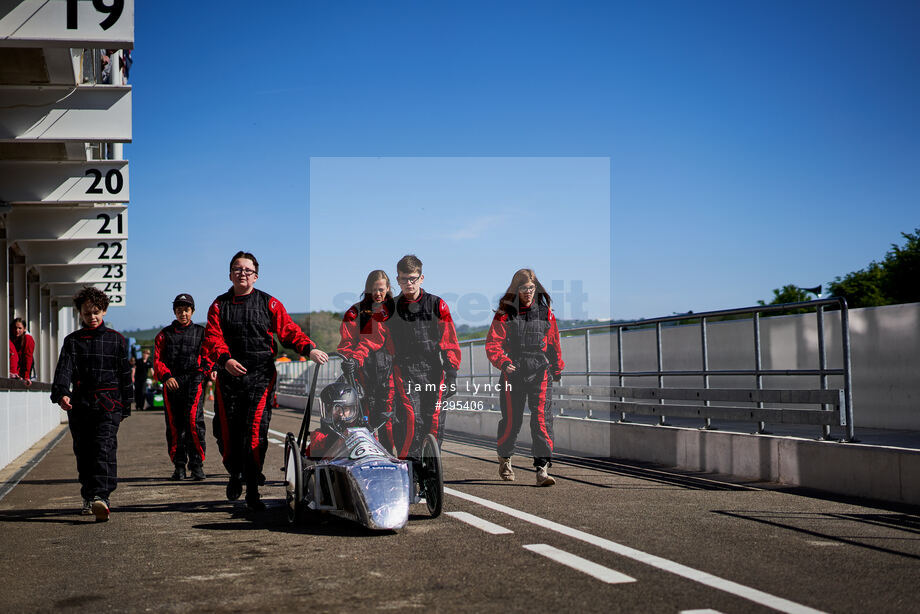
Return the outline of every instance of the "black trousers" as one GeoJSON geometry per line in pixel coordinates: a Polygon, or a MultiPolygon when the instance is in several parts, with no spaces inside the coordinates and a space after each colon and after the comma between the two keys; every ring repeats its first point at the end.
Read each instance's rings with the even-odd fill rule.
{"type": "Polygon", "coordinates": [[[205,398],[206,378],[197,373],[193,376],[177,378],[180,387],[174,390],[164,389],[164,396],[167,446],[171,461],[176,465],[201,466],[205,458],[205,424],[203,407],[205,398]]]}
{"type": "Polygon", "coordinates": [[[509,377],[503,373],[500,380],[501,386],[500,401],[501,417],[497,431],[497,452],[499,456],[508,458],[513,455],[517,437],[522,426],[525,404],[530,408],[530,423],[534,462],[534,467],[541,467],[551,462],[553,447],[553,419],[551,407],[552,391],[552,379],[546,369],[528,382],[516,373],[509,377]]]}
{"type": "Polygon", "coordinates": [[[259,371],[252,369],[243,376],[235,377],[225,372],[219,373],[216,389],[215,415],[213,428],[224,465],[231,476],[241,474],[248,485],[257,484],[261,473],[268,444],[268,433],[271,416],[271,400],[274,393],[276,374],[273,364],[271,369],[259,371]]]}
{"type": "Polygon", "coordinates": [[[78,478],[81,485],[81,497],[90,500],[97,496],[107,499],[117,486],[117,433],[122,417],[119,411],[109,412],[99,408],[75,408],[68,412],[69,427],[73,442],[73,448],[77,463],[78,478]]]}
{"type": "Polygon", "coordinates": [[[134,394],[135,392],[135,408],[139,411],[145,410],[147,389],[146,380],[147,379],[135,381],[134,394]]]}

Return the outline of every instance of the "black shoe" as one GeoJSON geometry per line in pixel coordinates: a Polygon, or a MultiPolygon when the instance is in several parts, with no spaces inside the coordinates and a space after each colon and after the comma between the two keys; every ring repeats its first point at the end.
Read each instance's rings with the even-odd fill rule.
{"type": "Polygon", "coordinates": [[[184,480],[187,477],[185,465],[176,465],[173,473],[170,479],[174,481],[184,480]]]}
{"type": "Polygon", "coordinates": [[[201,481],[206,479],[206,474],[205,474],[201,465],[198,465],[190,467],[191,479],[197,481],[201,481]]]}
{"type": "Polygon", "coordinates": [[[256,492],[248,491],[246,497],[246,503],[248,508],[253,511],[257,512],[264,511],[266,508],[265,504],[261,501],[260,496],[256,490],[256,492]]]}
{"type": "Polygon", "coordinates": [[[231,475],[227,486],[226,493],[228,500],[237,500],[241,496],[243,488],[242,479],[240,475],[231,475]]]}

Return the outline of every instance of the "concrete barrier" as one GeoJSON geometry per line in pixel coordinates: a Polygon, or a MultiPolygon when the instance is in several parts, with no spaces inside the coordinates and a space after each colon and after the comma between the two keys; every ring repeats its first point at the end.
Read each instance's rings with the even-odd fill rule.
{"type": "Polygon", "coordinates": [[[66,420],[66,413],[50,401],[50,386],[36,383],[31,389],[25,389],[20,382],[12,383],[7,379],[7,385],[0,384],[0,467],[5,467],[59,425],[66,420]]]}
{"type": "MultiPolygon", "coordinates": [[[[829,442],[792,437],[735,433],[678,427],[622,423],[556,416],[554,423],[556,449],[587,457],[595,456],[654,463],[689,470],[732,475],[740,478],[805,487],[830,493],[920,506],[920,450],[853,443],[829,442]]],[[[484,411],[452,410],[447,413],[446,430],[496,439],[499,412],[484,411]]],[[[530,445],[529,416],[525,416],[524,425],[517,440],[530,445]]]]}

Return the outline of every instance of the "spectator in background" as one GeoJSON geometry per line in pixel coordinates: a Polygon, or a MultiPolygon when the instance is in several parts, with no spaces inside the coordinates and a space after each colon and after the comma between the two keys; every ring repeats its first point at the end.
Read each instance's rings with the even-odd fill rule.
{"type": "Polygon", "coordinates": [[[148,370],[153,369],[153,362],[150,356],[151,352],[148,348],[143,349],[141,358],[135,362],[134,382],[135,406],[138,411],[144,410],[147,403],[147,384],[148,370]]]}
{"type": "Polygon", "coordinates": [[[12,339],[10,339],[9,344],[9,377],[13,379],[18,379],[18,354],[14,345],[12,339]]]}
{"type": "MultiPolygon", "coordinates": [[[[112,84],[113,56],[120,50],[112,49],[105,49],[101,55],[101,78],[100,82],[103,84],[112,84]]],[[[122,82],[127,83],[133,61],[131,50],[121,50],[121,55],[119,63],[119,68],[122,75],[122,82]]]]}
{"type": "Polygon", "coordinates": [[[25,323],[22,318],[15,318],[10,325],[10,375],[14,378],[22,379],[27,387],[31,385],[31,377],[33,365],[35,343],[33,337],[27,333],[25,323]],[[15,352],[15,367],[13,356],[15,352]]]}
{"type": "Polygon", "coordinates": [[[102,52],[101,59],[102,66],[101,75],[101,84],[112,84],[112,55],[118,50],[107,49],[102,52]]]}

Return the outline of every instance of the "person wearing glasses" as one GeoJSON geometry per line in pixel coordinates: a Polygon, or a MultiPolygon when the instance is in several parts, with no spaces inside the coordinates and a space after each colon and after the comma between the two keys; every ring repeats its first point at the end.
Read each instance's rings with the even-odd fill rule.
{"type": "MultiPolygon", "coordinates": [[[[382,324],[394,313],[395,305],[388,276],[384,270],[374,270],[367,276],[362,300],[348,309],[345,313],[340,328],[340,341],[336,351],[348,360],[343,360],[342,369],[355,371],[357,381],[364,388],[366,405],[371,427],[379,425],[385,412],[392,411],[393,401],[392,363],[394,350],[392,340],[382,324]]],[[[378,439],[389,451],[394,448],[392,419],[378,431],[378,439]]]]}
{"type": "Polygon", "coordinates": [[[548,474],[553,450],[552,383],[560,381],[564,365],[561,352],[560,337],[555,317],[550,307],[551,299],[533,271],[525,268],[517,271],[500,301],[487,337],[485,350],[490,363],[501,371],[500,388],[500,405],[501,415],[497,435],[497,451],[499,459],[499,476],[504,480],[512,482],[515,478],[511,463],[517,437],[522,425],[525,403],[530,409],[530,422],[537,486],[552,486],[556,480],[548,474]]]}
{"type": "Polygon", "coordinates": [[[439,447],[443,439],[444,423],[442,409],[443,400],[456,393],[456,375],[460,365],[461,354],[454,325],[447,304],[437,296],[423,291],[422,262],[414,255],[405,255],[397,264],[397,279],[401,292],[395,302],[395,313],[385,322],[394,345],[394,387],[396,395],[395,405],[397,422],[395,436],[398,456],[402,458],[418,458],[425,438],[429,433],[436,435],[439,447]]]}
{"type": "Polygon", "coordinates": [[[203,362],[215,363],[218,368],[217,391],[215,405],[214,431],[224,464],[230,475],[226,492],[228,500],[237,500],[242,493],[242,486],[246,483],[246,502],[251,511],[265,510],[257,488],[265,482],[262,470],[268,443],[268,433],[276,374],[274,359],[276,348],[274,334],[284,345],[321,364],[327,361],[328,355],[319,349],[291,318],[279,300],[255,288],[259,269],[258,261],[251,252],[238,251],[230,261],[231,289],[216,298],[209,310],[201,351],[203,362]]]}

